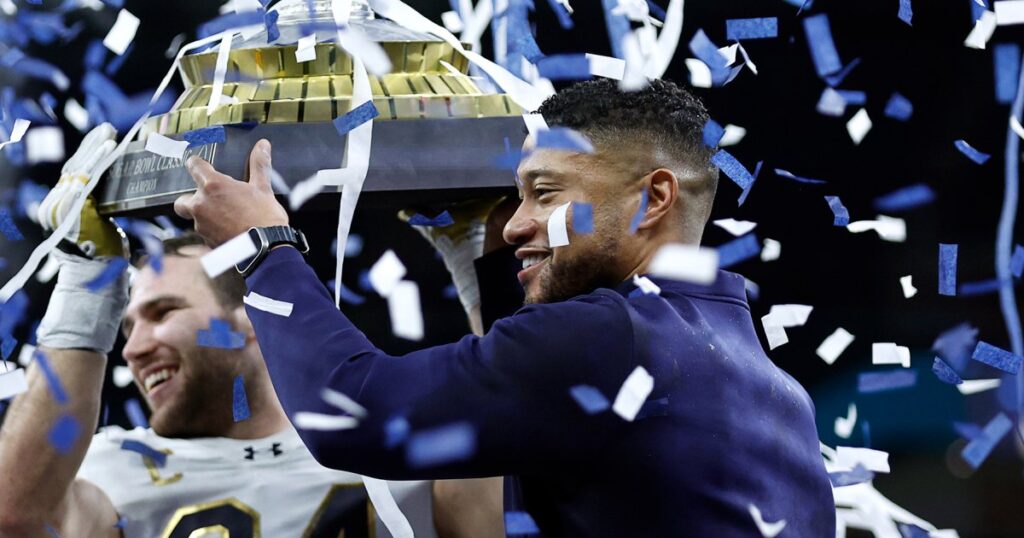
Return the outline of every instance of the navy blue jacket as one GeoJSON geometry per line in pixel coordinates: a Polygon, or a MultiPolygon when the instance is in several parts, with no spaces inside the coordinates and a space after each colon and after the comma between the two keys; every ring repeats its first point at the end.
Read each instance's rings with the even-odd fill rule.
{"type": "Polygon", "coordinates": [[[320,395],[325,385],[352,397],[369,411],[357,428],[339,431],[298,431],[315,457],[326,466],[393,480],[514,475],[523,505],[546,536],[759,536],[747,506],[754,503],[768,521],[787,520],[782,536],[834,537],[835,519],[831,490],[819,451],[813,405],[804,389],[766,357],[756,335],[740,276],[722,271],[712,287],[660,280],[661,296],[627,296],[634,286],[625,283],[619,290],[603,289],[559,303],[527,306],[494,324],[484,337],[467,336],[455,343],[425,349],[398,357],[380,352],[334,305],[330,295],[297,250],[276,248],[247,280],[250,291],[295,305],[290,318],[246,307],[278,395],[289,417],[300,411],[338,414],[320,395]],[[467,422],[475,433],[475,449],[463,458],[426,468],[408,463],[405,444],[387,438],[387,423],[399,416],[408,421],[412,432],[467,422]],[[626,378],[640,364],[655,378],[654,388],[638,418],[630,423],[609,410],[589,416],[570,395],[570,386],[591,385],[612,402],[626,378]]]}

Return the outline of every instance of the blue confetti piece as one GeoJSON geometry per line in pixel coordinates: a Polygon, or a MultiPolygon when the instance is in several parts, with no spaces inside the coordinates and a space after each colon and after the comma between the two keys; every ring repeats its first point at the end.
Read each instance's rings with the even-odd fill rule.
{"type": "Polygon", "coordinates": [[[115,76],[119,71],[122,66],[134,50],[135,44],[131,42],[123,54],[114,56],[104,69],[104,73],[108,76],[115,76]]]}
{"type": "MultiPolygon", "coordinates": [[[[358,306],[366,302],[366,298],[353,291],[342,283],[340,290],[340,299],[347,304],[358,306]]],[[[333,292],[334,288],[334,281],[332,280],[326,283],[327,288],[333,292]]],[[[368,271],[365,276],[368,279],[368,271]]],[[[366,284],[369,285],[368,280],[366,284]]]]}
{"type": "Polygon", "coordinates": [[[566,6],[558,2],[558,0],[548,0],[549,5],[557,17],[560,25],[562,29],[572,29],[574,25],[566,6]]]}
{"type": "Polygon", "coordinates": [[[932,371],[941,382],[953,385],[958,385],[963,382],[962,378],[944,361],[940,357],[935,357],[932,366],[932,371]]]}
{"type": "Polygon", "coordinates": [[[133,428],[141,428],[145,429],[149,428],[149,424],[141,405],[138,399],[132,398],[124,401],[124,410],[133,428]]]}
{"type": "Polygon", "coordinates": [[[586,413],[591,415],[602,412],[610,408],[610,404],[607,398],[595,387],[588,385],[577,385],[570,388],[570,394],[576,402],[586,413]]]}
{"type": "Polygon", "coordinates": [[[116,280],[127,268],[129,264],[128,260],[124,258],[118,257],[111,260],[100,274],[91,281],[86,284],[86,288],[91,292],[95,293],[106,287],[116,280]]]}
{"type": "Polygon", "coordinates": [[[59,454],[67,454],[73,447],[75,442],[82,430],[77,420],[71,416],[66,414],[60,416],[49,432],[48,439],[50,443],[59,454]]]}
{"type": "Polygon", "coordinates": [[[913,13],[912,11],[911,0],[900,0],[899,3],[898,18],[907,24],[912,26],[912,19],[913,13]]]}
{"type": "Polygon", "coordinates": [[[227,30],[241,28],[247,26],[260,25],[264,24],[264,10],[257,10],[255,11],[233,12],[218,17],[200,25],[197,31],[198,38],[202,39],[209,36],[221,33],[227,30]]]}
{"type": "Polygon", "coordinates": [[[272,43],[280,38],[280,31],[277,24],[279,14],[276,10],[267,12],[264,17],[264,22],[267,32],[267,39],[268,43],[272,43]]]}
{"type": "Polygon", "coordinates": [[[3,335],[0,341],[0,358],[5,361],[9,358],[18,344],[18,340],[9,335],[3,335]]]}
{"type": "Polygon", "coordinates": [[[233,385],[233,406],[232,404],[234,422],[240,422],[249,419],[251,415],[243,379],[241,375],[235,377],[233,385]]]}
{"type": "Polygon", "coordinates": [[[868,470],[858,463],[852,470],[829,473],[829,479],[834,487],[842,487],[849,486],[870,481],[874,478],[874,473],[868,470]]]}
{"type": "Polygon", "coordinates": [[[127,517],[122,515],[114,525],[113,528],[118,529],[124,529],[128,522],[128,518],[127,517]]]}
{"type": "Polygon", "coordinates": [[[962,370],[966,365],[971,353],[976,345],[978,330],[967,323],[962,323],[945,331],[938,336],[933,344],[931,349],[936,352],[943,358],[948,361],[956,368],[962,370]]]}
{"type": "Polygon", "coordinates": [[[792,173],[788,171],[783,169],[775,168],[774,171],[778,176],[795,181],[800,183],[811,184],[825,184],[828,182],[824,180],[808,178],[797,176],[792,173]]]}
{"type": "Polygon", "coordinates": [[[644,189],[641,194],[640,204],[630,223],[629,232],[630,234],[634,234],[637,232],[638,228],[646,213],[648,204],[648,193],[646,189],[644,189]]]}
{"type": "Polygon", "coordinates": [[[602,0],[602,6],[604,14],[613,56],[620,59],[624,58],[623,42],[626,35],[631,31],[630,22],[626,17],[623,10],[619,9],[619,4],[618,0],[602,0]]]}
{"type": "Polygon", "coordinates": [[[242,349],[245,345],[245,335],[239,332],[232,331],[230,323],[225,320],[214,318],[210,320],[210,329],[206,330],[200,329],[197,333],[197,342],[198,346],[225,349],[242,349]]]}
{"type": "Polygon", "coordinates": [[[825,76],[824,79],[828,85],[834,88],[842,84],[843,81],[852,71],[856,67],[860,64],[861,60],[860,58],[856,58],[848,64],[839,72],[832,75],[825,76]]]}
{"type": "Polygon", "coordinates": [[[34,353],[34,361],[39,367],[56,402],[61,405],[68,404],[68,396],[59,378],[53,370],[46,355],[41,351],[37,349],[34,353]]]}
{"type": "Polygon", "coordinates": [[[189,143],[188,147],[192,148],[215,143],[226,143],[226,133],[223,125],[215,126],[197,129],[184,133],[183,139],[189,143]]]}
{"type": "Polygon", "coordinates": [[[393,448],[405,442],[409,435],[411,427],[407,419],[403,416],[397,416],[388,420],[384,427],[385,433],[385,444],[386,448],[393,448]]]}
{"type": "Polygon", "coordinates": [[[0,304],[0,335],[12,335],[14,330],[24,318],[29,304],[28,295],[22,290],[20,290],[4,303],[0,304]]]}
{"type": "Polygon", "coordinates": [[[763,161],[759,161],[755,166],[750,185],[743,190],[738,200],[738,206],[742,206],[746,200],[752,190],[752,188],[758,177],[763,165],[763,161]]]}
{"type": "Polygon", "coordinates": [[[24,239],[24,237],[16,225],[6,207],[0,207],[0,233],[9,241],[19,241],[24,239]]]}
{"type": "Polygon", "coordinates": [[[371,99],[350,111],[344,115],[334,119],[333,123],[340,136],[344,136],[352,130],[366,122],[370,121],[379,116],[379,112],[371,99]]]}
{"type": "Polygon", "coordinates": [[[832,37],[829,21],[826,14],[818,14],[804,18],[803,22],[813,61],[818,77],[824,77],[842,70],[842,65],[832,37]]]}
{"type": "Polygon", "coordinates": [[[730,19],[726,21],[726,28],[727,40],[732,41],[751,39],[775,38],[778,34],[777,21],[777,17],[730,19]]]}
{"type": "Polygon", "coordinates": [[[539,60],[536,65],[540,76],[554,81],[575,80],[586,80],[591,78],[590,60],[584,54],[560,54],[545,57],[539,60]]]}
{"type": "Polygon", "coordinates": [[[593,210],[591,204],[582,202],[572,202],[572,228],[575,233],[580,234],[587,234],[592,233],[594,228],[593,223],[593,210]]]}
{"type": "Polygon", "coordinates": [[[850,221],[849,213],[846,207],[843,205],[838,196],[824,196],[825,199],[834,215],[834,226],[844,227],[848,225],[850,221]]]}
{"type": "Polygon", "coordinates": [[[858,392],[862,394],[867,394],[913,387],[917,382],[917,370],[910,370],[901,369],[884,372],[870,372],[858,374],[858,392]]]}
{"type": "Polygon", "coordinates": [[[958,244],[943,244],[939,243],[939,253],[938,270],[939,274],[938,293],[945,296],[956,296],[958,244]]]}
{"type": "Polygon", "coordinates": [[[913,524],[899,523],[898,526],[901,538],[929,538],[930,536],[929,532],[913,524]]]}
{"type": "Polygon", "coordinates": [[[454,219],[447,210],[445,210],[434,218],[430,218],[420,214],[415,214],[410,218],[408,223],[415,226],[438,227],[446,227],[454,224],[454,219]]]}
{"type": "Polygon", "coordinates": [[[450,300],[454,300],[458,299],[458,291],[454,284],[448,284],[442,291],[443,298],[450,300]]]}
{"type": "MultiPolygon", "coordinates": [[[[998,278],[981,281],[964,283],[959,285],[957,294],[962,297],[966,297],[977,296],[997,292],[1001,286],[1001,282],[998,278]]],[[[1008,279],[1006,282],[1009,283],[1008,279]]]]}
{"type": "Polygon", "coordinates": [[[726,58],[720,53],[715,45],[707,36],[702,29],[699,28],[689,43],[689,48],[699,60],[705,63],[712,73],[712,83],[717,86],[725,82],[730,74],[726,58]]]}
{"type": "Polygon", "coordinates": [[[984,428],[981,436],[970,441],[964,448],[961,454],[964,459],[973,469],[977,469],[987,458],[995,447],[1012,428],[1012,422],[1004,413],[1000,413],[993,418],[984,428]]]}
{"type": "Polygon", "coordinates": [[[867,96],[866,92],[857,90],[835,90],[843,99],[846,104],[851,105],[864,105],[867,101],[867,96]]]}
{"type": "Polygon", "coordinates": [[[496,157],[493,162],[495,167],[501,170],[510,170],[514,171],[518,169],[520,163],[526,154],[520,151],[517,150],[513,151],[507,151],[496,157]]]}
{"type": "Polygon", "coordinates": [[[724,269],[751,258],[760,254],[761,249],[761,245],[755,234],[750,233],[722,245],[717,248],[719,256],[719,268],[724,269]]]}
{"type": "Polygon", "coordinates": [[[551,127],[553,128],[536,131],[536,149],[542,149],[561,150],[582,153],[594,153],[594,147],[590,140],[583,134],[575,130],[564,127],[551,127]]]}
{"type": "Polygon", "coordinates": [[[990,344],[979,340],[971,356],[972,359],[1006,372],[1015,375],[1020,371],[1021,365],[1024,361],[1024,357],[990,344]]]}
{"type": "Polygon", "coordinates": [[[960,139],[955,141],[954,144],[957,149],[975,163],[981,165],[985,163],[990,157],[990,155],[979,151],[972,147],[964,140],[960,139]]]}
{"type": "Polygon", "coordinates": [[[505,531],[507,535],[516,535],[539,534],[540,530],[533,518],[527,512],[521,511],[510,511],[504,513],[504,519],[505,531]]]}
{"type": "Polygon", "coordinates": [[[87,46],[82,60],[87,71],[98,70],[103,66],[106,56],[106,52],[108,49],[103,45],[102,40],[97,39],[91,41],[87,46]]]}
{"type": "Polygon", "coordinates": [[[969,441],[982,437],[984,432],[980,426],[972,423],[954,422],[953,427],[957,434],[969,441]]]}
{"type": "Polygon", "coordinates": [[[893,94],[889,96],[889,100],[886,104],[886,109],[885,113],[886,117],[901,121],[908,121],[913,114],[913,105],[910,100],[897,92],[893,92],[893,94]]]}
{"type": "Polygon", "coordinates": [[[899,189],[875,199],[872,206],[878,211],[887,213],[907,210],[912,209],[932,203],[936,197],[934,192],[927,184],[920,183],[899,189]]]}
{"type": "Polygon", "coordinates": [[[717,147],[725,133],[725,129],[720,124],[714,120],[709,118],[703,129],[703,141],[706,146],[713,149],[717,147]]]}
{"type": "Polygon", "coordinates": [[[994,45],[993,51],[996,101],[1000,104],[1011,104],[1015,97],[1016,92],[1021,60],[1020,46],[1015,43],[1003,43],[994,45]]]}
{"type": "Polygon", "coordinates": [[[1020,244],[1016,245],[1010,262],[1012,275],[1016,278],[1020,278],[1024,269],[1024,248],[1020,244]]]}
{"type": "Polygon", "coordinates": [[[469,422],[459,422],[427,430],[421,431],[411,435],[406,446],[406,461],[413,468],[431,467],[464,460],[472,456],[476,450],[476,431],[469,422]]]}
{"type": "Polygon", "coordinates": [[[753,184],[753,177],[747,169],[743,165],[724,149],[719,149],[711,159],[711,163],[716,166],[741,188],[745,190],[753,184]]]}
{"type": "Polygon", "coordinates": [[[871,434],[870,425],[869,421],[865,420],[861,423],[862,444],[864,448],[871,448],[872,444],[871,439],[871,434]]]}
{"type": "Polygon", "coordinates": [[[161,468],[165,466],[167,461],[167,454],[151,447],[142,442],[135,440],[123,440],[119,449],[137,453],[150,459],[155,466],[161,468]]]}

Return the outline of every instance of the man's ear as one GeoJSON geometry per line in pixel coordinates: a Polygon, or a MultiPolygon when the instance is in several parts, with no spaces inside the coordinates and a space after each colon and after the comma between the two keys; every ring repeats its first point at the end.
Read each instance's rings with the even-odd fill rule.
{"type": "Polygon", "coordinates": [[[656,228],[666,218],[678,199],[679,193],[678,179],[674,172],[666,168],[660,168],[651,172],[643,178],[642,184],[646,186],[648,202],[646,211],[637,228],[639,230],[656,228]]]}
{"type": "Polygon", "coordinates": [[[244,304],[242,304],[235,308],[232,313],[235,323],[238,331],[245,335],[246,344],[257,341],[256,340],[254,329],[247,315],[244,304]]]}

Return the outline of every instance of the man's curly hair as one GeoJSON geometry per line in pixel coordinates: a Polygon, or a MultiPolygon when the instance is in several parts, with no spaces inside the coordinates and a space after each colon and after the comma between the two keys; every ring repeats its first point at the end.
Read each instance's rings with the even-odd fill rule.
{"type": "Polygon", "coordinates": [[[612,148],[618,147],[627,142],[647,144],[666,153],[668,157],[698,173],[704,172],[717,180],[717,170],[709,163],[713,152],[703,143],[703,128],[709,118],[707,110],[699,99],[682,87],[665,80],[652,80],[648,86],[638,91],[628,92],[619,89],[616,81],[608,79],[595,79],[574,84],[544,101],[538,111],[549,125],[566,127],[582,132],[597,144],[612,148]]]}

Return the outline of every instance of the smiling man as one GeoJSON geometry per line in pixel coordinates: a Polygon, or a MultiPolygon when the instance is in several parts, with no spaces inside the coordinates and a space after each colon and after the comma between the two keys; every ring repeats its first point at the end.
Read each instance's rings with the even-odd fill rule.
{"type": "MultiPolygon", "coordinates": [[[[372,497],[382,515],[394,501],[367,490],[376,487],[355,474],[327,469],[316,463],[288,421],[272,389],[266,367],[241,301],[246,288],[239,274],[227,273],[210,280],[199,261],[210,250],[199,236],[191,233],[164,241],[160,264],[141,261],[130,288],[125,272],[96,287],[109,263],[123,261],[125,247],[115,226],[98,215],[90,199],[83,210],[79,222],[52,255],[61,260],[58,281],[37,335],[41,350],[29,371],[29,390],[15,399],[0,432],[0,537],[62,536],[78,537],[311,536],[379,537],[385,532],[367,497],[372,497]],[[124,429],[111,425],[90,436],[98,420],[107,354],[113,346],[123,311],[123,355],[149,408],[151,428],[124,429]],[[244,391],[244,404],[234,397],[244,391]]],[[[68,216],[76,185],[87,182],[91,169],[113,146],[114,129],[106,123],[90,133],[65,168],[65,174],[40,207],[39,220],[50,231],[68,216]]],[[[418,536],[434,537],[428,483],[392,484],[418,536]]]]}
{"type": "Polygon", "coordinates": [[[819,452],[812,402],[799,384],[772,364],[758,343],[740,275],[720,271],[711,287],[653,278],[661,294],[637,293],[632,277],[644,274],[658,248],[670,243],[698,244],[709,215],[718,177],[701,136],[708,115],[698,100],[672,82],[656,81],[637,93],[622,93],[612,81],[582,82],[547,100],[540,110],[549,124],[577,130],[594,142],[593,154],[537,146],[531,136],[519,169],[521,204],[503,231],[524,264],[519,276],[529,304],[510,317],[497,321],[484,336],[467,336],[457,342],[393,358],[372,345],[339,310],[296,248],[285,214],[269,187],[270,144],[263,140],[254,147],[249,182],[236,181],[196,158],[188,164],[199,189],[175,202],[178,214],[195,219],[196,230],[218,245],[254,227],[267,227],[282,239],[264,242],[246,278],[250,297],[264,296],[293,305],[290,315],[247,308],[278,395],[289,417],[300,411],[335,413],[314,388],[328,387],[356,399],[368,412],[355,429],[328,432],[299,430],[304,442],[323,465],[391,479],[462,478],[506,475],[506,533],[557,536],[750,536],[758,533],[754,512],[794,536],[834,536],[832,491],[819,452]],[[552,247],[548,231],[556,208],[570,202],[591,204],[593,232],[577,233],[567,213],[568,245],[552,247]],[[395,437],[395,423],[406,425],[412,435],[395,437]]]}

